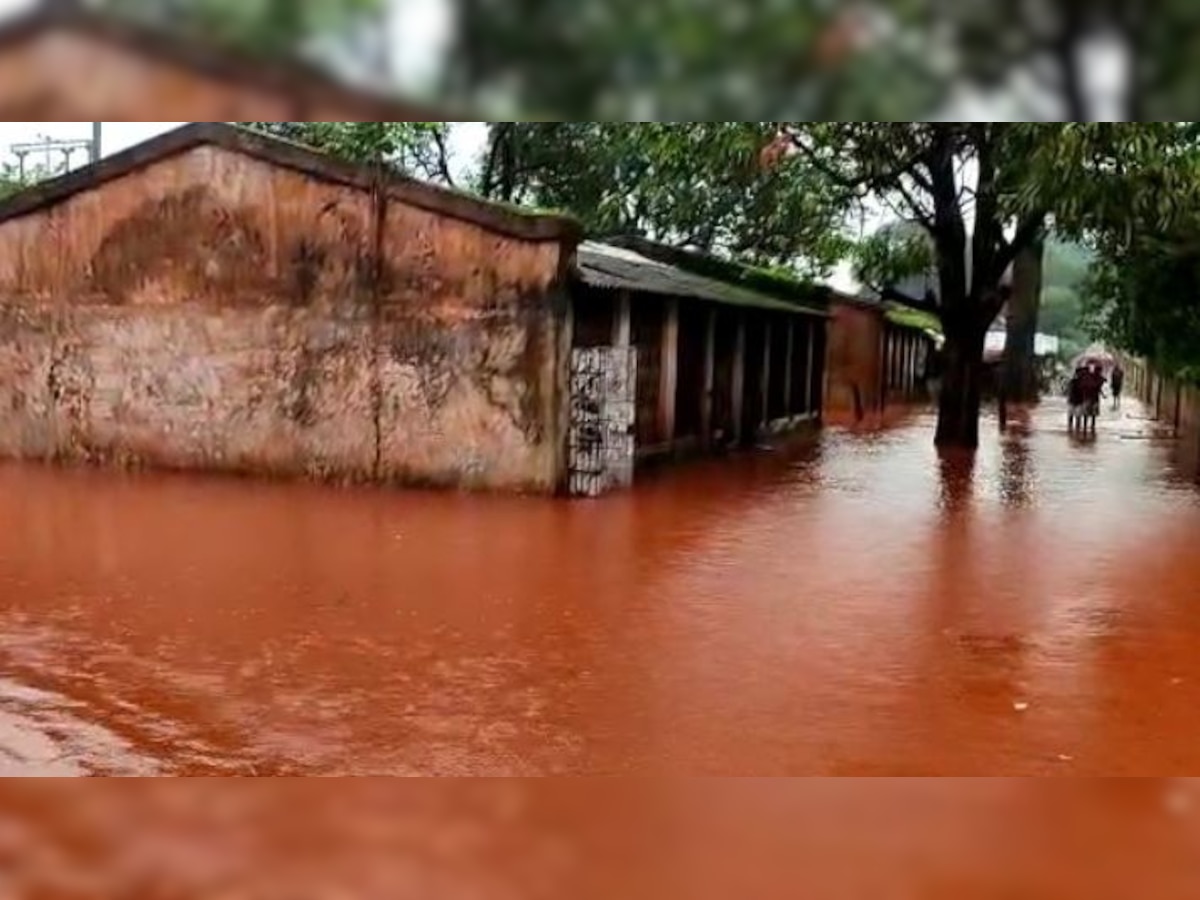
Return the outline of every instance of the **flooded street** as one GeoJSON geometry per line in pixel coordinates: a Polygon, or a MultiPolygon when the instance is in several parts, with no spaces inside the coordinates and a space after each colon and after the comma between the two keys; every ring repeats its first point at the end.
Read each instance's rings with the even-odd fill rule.
{"type": "Polygon", "coordinates": [[[1173,470],[1170,442],[1150,440],[1151,425],[1134,410],[1105,416],[1094,442],[1066,435],[1063,409],[1051,402],[1000,439],[992,422],[977,460],[939,461],[932,447],[933,419],[921,416],[874,434],[830,428],[811,445],[688,466],[658,475],[627,495],[582,502],[331,488],[173,475],[136,475],[6,464],[0,479],[0,774],[57,775],[542,775],[546,774],[811,775],[1166,775],[1200,771],[1194,712],[1200,702],[1200,492],[1173,470]]]}

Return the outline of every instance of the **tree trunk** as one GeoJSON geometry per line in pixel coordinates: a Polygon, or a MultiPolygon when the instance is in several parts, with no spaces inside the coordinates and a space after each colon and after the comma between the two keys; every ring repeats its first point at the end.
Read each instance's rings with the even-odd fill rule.
{"type": "Polygon", "coordinates": [[[1036,363],[1036,341],[1043,277],[1045,242],[1038,241],[1018,252],[1013,266],[1013,291],[1008,305],[1006,345],[1004,367],[1004,392],[1008,400],[1018,403],[1036,402],[1040,394],[1036,363]]]}
{"type": "Polygon", "coordinates": [[[939,401],[939,413],[935,441],[938,447],[977,448],[979,441],[979,422],[982,394],[984,334],[986,329],[972,325],[968,327],[952,329],[947,328],[943,350],[942,379],[939,401]]]}

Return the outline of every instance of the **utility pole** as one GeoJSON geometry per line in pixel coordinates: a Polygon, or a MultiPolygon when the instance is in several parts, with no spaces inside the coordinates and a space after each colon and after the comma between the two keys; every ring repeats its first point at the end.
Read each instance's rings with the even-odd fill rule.
{"type": "Polygon", "coordinates": [[[92,137],[90,149],[90,161],[93,163],[98,162],[101,157],[102,151],[102,122],[92,122],[92,137]]]}

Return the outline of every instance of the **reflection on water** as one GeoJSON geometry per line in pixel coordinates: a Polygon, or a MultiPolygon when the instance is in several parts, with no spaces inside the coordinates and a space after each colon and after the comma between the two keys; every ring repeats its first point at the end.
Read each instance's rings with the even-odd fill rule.
{"type": "Polygon", "coordinates": [[[1200,508],[1195,489],[1176,477],[1169,446],[1135,437],[1143,422],[1108,413],[1094,442],[1083,445],[1066,436],[1058,406],[1050,404],[999,433],[990,421],[978,456],[937,455],[927,416],[874,432],[831,429],[815,442],[658,473],[628,495],[587,502],[358,490],[173,476],[129,476],[9,465],[0,476],[0,772],[25,774],[1103,774],[1184,773],[1200,767],[1192,723],[1200,695],[1200,561],[1194,551],[1200,508]]]}

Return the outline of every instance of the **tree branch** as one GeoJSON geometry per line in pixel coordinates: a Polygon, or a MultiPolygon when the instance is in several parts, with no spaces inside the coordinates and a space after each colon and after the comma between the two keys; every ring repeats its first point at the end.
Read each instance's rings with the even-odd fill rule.
{"type": "Polygon", "coordinates": [[[999,219],[999,201],[995,136],[989,123],[979,123],[972,126],[976,136],[978,177],[975,204],[975,224],[972,239],[972,290],[977,290],[981,284],[985,286],[1002,275],[1005,266],[993,269],[1001,246],[1004,242],[1002,224],[999,219]]]}
{"type": "Polygon", "coordinates": [[[944,309],[949,310],[966,299],[967,291],[966,258],[966,233],[955,182],[954,165],[956,148],[953,136],[948,129],[940,129],[935,134],[934,144],[930,152],[929,162],[934,208],[934,226],[931,232],[933,237],[942,296],[941,301],[944,309]]]}
{"type": "Polygon", "coordinates": [[[1036,241],[1044,227],[1048,210],[1041,208],[1030,213],[1019,223],[1012,240],[1003,242],[997,257],[998,271],[1002,274],[1007,270],[1021,251],[1036,241]]]}
{"type": "Polygon", "coordinates": [[[782,133],[789,141],[792,147],[803,155],[807,161],[825,177],[843,190],[856,193],[869,189],[882,192],[891,189],[895,189],[906,174],[923,187],[930,183],[917,167],[929,152],[929,148],[923,147],[906,157],[900,157],[889,149],[886,151],[892,159],[892,165],[884,171],[866,171],[852,177],[839,170],[804,141],[802,132],[792,129],[784,129],[782,133]]]}
{"type": "Polygon", "coordinates": [[[437,151],[436,169],[449,187],[458,188],[449,166],[449,151],[446,140],[446,134],[440,127],[434,129],[433,136],[437,151]]]}

